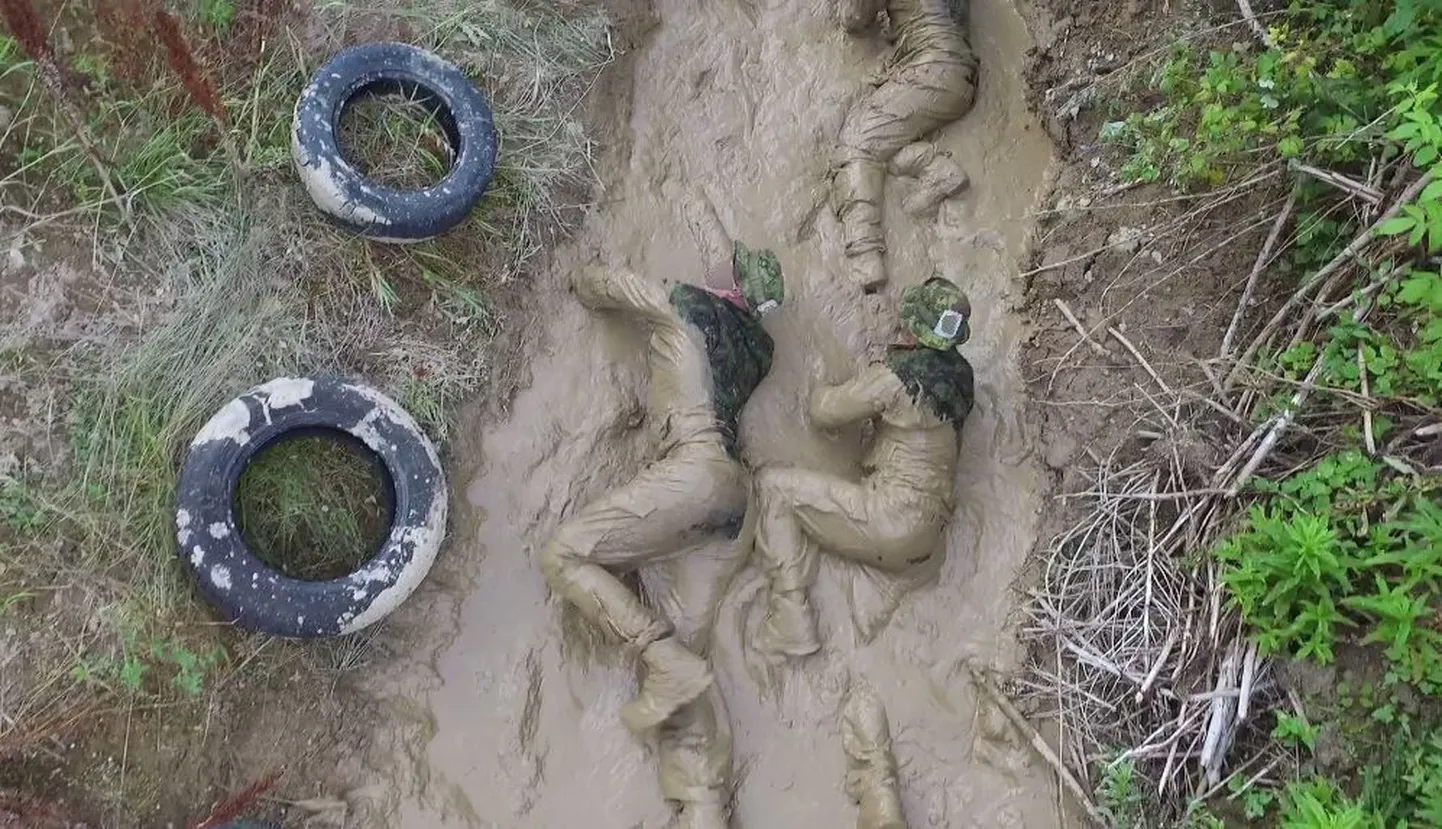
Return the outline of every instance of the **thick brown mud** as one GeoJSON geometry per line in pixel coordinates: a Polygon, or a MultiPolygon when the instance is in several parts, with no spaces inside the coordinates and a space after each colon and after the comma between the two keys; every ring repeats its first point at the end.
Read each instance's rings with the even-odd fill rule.
{"type": "MultiPolygon", "coordinates": [[[[416,652],[417,674],[390,701],[424,732],[381,776],[407,780],[392,827],[662,827],[668,820],[650,748],[624,730],[618,712],[637,687],[631,658],[587,630],[549,594],[532,557],[562,516],[631,475],[647,458],[648,430],[635,426],[646,389],[644,337],[625,323],[587,313],[565,292],[569,270],[593,262],[627,265],[645,276],[700,282],[712,261],[688,226],[688,206],[708,200],[731,236],[778,252],[788,280],[788,303],[766,321],[777,343],[776,364],[742,416],[742,442],[751,464],[788,463],[856,475],[864,435],[815,433],[801,409],[812,378],[839,381],[866,357],[868,304],[844,279],[840,230],[826,205],[827,173],[841,119],[881,57],[883,42],[844,36],[830,0],[655,0],[656,24],[629,63],[632,106],[613,139],[630,148],[604,169],[602,202],[578,239],[557,251],[554,271],[534,298],[540,345],[530,359],[531,380],[502,422],[489,422],[454,468],[479,472],[453,484],[465,492],[448,555],[470,583],[435,637],[435,654],[416,652]]],[[[976,699],[964,662],[1010,667],[1018,656],[1008,625],[1015,577],[1034,539],[1042,486],[1025,430],[1018,368],[1020,282],[1015,264],[1025,251],[1031,206],[1051,160],[1049,143],[1024,104],[1021,68],[1028,43],[1024,24],[1006,0],[976,0],[971,37],[982,63],[975,109],[938,139],[969,174],[973,185],[929,220],[915,221],[899,207],[915,181],[889,179],[886,215],[891,286],[882,301],[888,310],[902,287],[938,272],[968,289],[975,311],[967,354],[977,369],[978,401],[963,433],[955,515],[936,577],[909,594],[870,642],[853,624],[852,603],[875,599],[854,566],[827,560],[813,595],[822,619],[823,652],[796,663],[769,667],[749,648],[761,583],[753,568],[742,572],[722,610],[712,654],[735,736],[736,827],[841,827],[855,824],[855,809],[845,795],[840,713],[853,675],[878,689],[890,719],[904,807],[912,827],[1043,827],[1057,825],[1055,791],[1047,770],[976,699]]]]}

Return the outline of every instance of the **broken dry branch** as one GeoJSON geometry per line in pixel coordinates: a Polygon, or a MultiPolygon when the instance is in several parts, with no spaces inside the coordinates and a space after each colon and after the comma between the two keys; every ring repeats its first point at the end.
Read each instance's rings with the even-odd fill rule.
{"type": "Polygon", "coordinates": [[[1053,298],[1053,304],[1077,332],[1081,339],[1085,342],[1097,353],[1101,356],[1111,356],[1110,351],[1103,345],[1092,338],[1080,321],[1065,302],[1059,298],[1053,298]]]}
{"type": "Polygon", "coordinates": [[[1278,214],[1269,234],[1250,272],[1237,308],[1223,338],[1218,357],[1224,360],[1231,354],[1233,341],[1246,310],[1250,305],[1259,276],[1271,261],[1273,251],[1280,237],[1281,232],[1294,209],[1299,190],[1294,187],[1282,209],[1278,214]]]}
{"type": "Polygon", "coordinates": [[[974,668],[969,668],[974,684],[1003,714],[1041,757],[1050,764],[1066,788],[1094,821],[1106,825],[1105,818],[1084,789],[1053,749],[994,683],[989,677],[983,675],[974,668]]]}
{"type": "Polygon", "coordinates": [[[1392,219],[1407,205],[1412,203],[1432,180],[1431,172],[1420,177],[1409,186],[1374,223],[1357,235],[1346,247],[1294,292],[1257,335],[1238,359],[1237,363],[1229,373],[1224,385],[1228,390],[1232,387],[1263,345],[1274,335],[1278,327],[1295,312],[1298,307],[1317,287],[1330,279],[1341,267],[1357,258],[1378,236],[1378,230],[1382,224],[1392,219]]]}

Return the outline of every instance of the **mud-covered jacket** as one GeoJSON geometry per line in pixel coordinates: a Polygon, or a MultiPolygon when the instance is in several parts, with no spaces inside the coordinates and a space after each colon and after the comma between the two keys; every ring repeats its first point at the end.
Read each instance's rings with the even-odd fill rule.
{"type": "Polygon", "coordinates": [[[958,0],[888,0],[886,7],[892,25],[896,46],[895,60],[899,63],[920,59],[950,59],[973,66],[976,61],[964,28],[966,3],[958,0]]]}
{"type": "Polygon", "coordinates": [[[711,373],[715,414],[728,454],[738,458],[737,440],[740,411],[771,368],[774,348],[773,340],[762,326],[758,317],[739,307],[734,303],[693,285],[678,283],[671,290],[670,301],[683,321],[699,330],[704,335],[711,373]]]}
{"type": "Polygon", "coordinates": [[[925,403],[934,414],[951,423],[959,430],[974,404],[974,379],[972,366],[956,349],[939,350],[925,347],[890,346],[884,362],[901,380],[907,391],[915,398],[925,403]]]}
{"type": "Polygon", "coordinates": [[[960,428],[972,405],[973,379],[970,364],[954,350],[942,351],[922,347],[910,348],[893,346],[884,360],[871,363],[846,383],[814,389],[808,401],[812,423],[822,428],[835,428],[873,417],[879,418],[875,439],[861,466],[873,484],[895,492],[907,492],[912,497],[949,509],[958,454],[960,428]]]}

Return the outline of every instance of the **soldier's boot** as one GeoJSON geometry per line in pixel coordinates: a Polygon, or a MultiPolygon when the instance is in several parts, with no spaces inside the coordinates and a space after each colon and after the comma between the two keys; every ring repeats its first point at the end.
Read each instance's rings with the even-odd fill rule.
{"type": "Polygon", "coordinates": [[[769,591],[767,611],[757,634],[757,648],[763,653],[796,657],[803,657],[816,652],[821,648],[814,611],[804,590],[789,591],[769,591]]]}
{"type": "Polygon", "coordinates": [[[889,167],[892,174],[918,178],[918,187],[903,200],[903,210],[912,216],[927,216],[933,214],[941,202],[967,188],[970,182],[965,172],[950,156],[939,153],[931,142],[919,141],[903,147],[891,160],[889,167]]]}
{"type": "Polygon", "coordinates": [[[950,156],[938,155],[928,163],[919,176],[919,185],[903,199],[903,210],[914,217],[929,217],[935,215],[941,203],[966,189],[970,183],[969,178],[963,169],[950,156]]]}
{"type": "Polygon", "coordinates": [[[642,652],[640,657],[645,670],[640,690],[635,699],[623,706],[621,716],[627,727],[634,733],[644,733],[658,726],[683,706],[691,702],[704,693],[715,679],[705,660],[688,650],[673,637],[667,637],[650,643],[642,652]]]}
{"type": "Polygon", "coordinates": [[[845,791],[859,806],[857,829],[907,829],[897,786],[896,763],[891,750],[891,737],[884,707],[875,692],[867,686],[856,686],[852,690],[843,711],[842,740],[847,759],[845,791]]]}
{"type": "Polygon", "coordinates": [[[671,824],[671,829],[728,829],[729,822],[726,810],[721,804],[713,803],[685,803],[676,814],[671,824]]]}

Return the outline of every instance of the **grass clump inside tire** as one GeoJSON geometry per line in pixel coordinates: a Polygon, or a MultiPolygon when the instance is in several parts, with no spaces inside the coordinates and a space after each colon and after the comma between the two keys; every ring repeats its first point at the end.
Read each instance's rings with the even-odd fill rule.
{"type": "Polygon", "coordinates": [[[254,555],[291,578],[313,581],[327,580],[347,575],[373,556],[385,537],[390,519],[384,483],[371,457],[350,442],[326,436],[305,436],[279,441],[256,456],[241,476],[236,492],[236,517],[240,530],[254,555]]]}
{"type": "Polygon", "coordinates": [[[343,110],[340,125],[340,145],[346,159],[363,175],[379,184],[404,190],[421,190],[436,184],[445,177],[454,160],[454,151],[439,120],[429,107],[415,95],[394,94],[367,94],[358,97],[343,110]]]}

